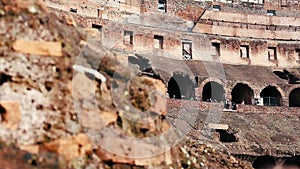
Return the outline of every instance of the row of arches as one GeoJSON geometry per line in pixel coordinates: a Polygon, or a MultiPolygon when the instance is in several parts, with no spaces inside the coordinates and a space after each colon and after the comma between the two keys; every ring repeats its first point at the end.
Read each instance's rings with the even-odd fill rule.
{"type": "MultiPolygon", "coordinates": [[[[247,84],[239,83],[235,85],[235,86],[232,90],[231,94],[232,98],[232,102],[236,103],[237,104],[245,104],[250,105],[255,104],[259,102],[264,105],[275,106],[280,106],[282,103],[282,97],[280,93],[275,86],[268,86],[261,91],[260,96],[262,99],[259,101],[254,99],[254,92],[247,84]]],[[[208,101],[212,100],[217,102],[224,101],[225,99],[225,91],[222,85],[214,81],[207,82],[204,86],[202,93],[202,101],[208,101]]]]}
{"type": "MultiPolygon", "coordinates": [[[[281,106],[283,101],[282,96],[279,90],[274,86],[269,85],[263,89],[260,93],[260,98],[254,98],[254,92],[252,88],[246,84],[242,83],[237,83],[234,87],[231,92],[231,101],[237,104],[242,104],[253,105],[255,104],[269,106],[281,106]]],[[[168,93],[170,98],[183,99],[187,99],[191,100],[195,98],[195,86],[191,79],[179,75],[175,75],[168,81],[168,93]]],[[[217,102],[225,101],[226,99],[225,95],[226,93],[223,85],[218,82],[214,81],[209,81],[203,86],[202,93],[202,98],[200,98],[202,101],[217,102]]],[[[289,107],[300,107],[300,88],[296,88],[291,91],[289,95],[289,107]]]]}

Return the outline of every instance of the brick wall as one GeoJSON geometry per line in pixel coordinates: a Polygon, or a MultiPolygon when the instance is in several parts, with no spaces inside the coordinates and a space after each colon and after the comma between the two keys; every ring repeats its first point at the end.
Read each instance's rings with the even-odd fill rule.
{"type": "MultiPolygon", "coordinates": [[[[172,99],[168,99],[168,108],[169,110],[176,109],[184,108],[189,109],[199,109],[202,111],[209,111],[213,109],[218,110],[223,110],[223,103],[216,103],[204,102],[196,101],[184,100],[172,99]]],[[[237,107],[237,112],[240,113],[266,113],[273,114],[271,113],[284,114],[300,114],[299,108],[286,107],[280,106],[282,107],[276,106],[262,106],[246,105],[238,104],[237,107]]]]}

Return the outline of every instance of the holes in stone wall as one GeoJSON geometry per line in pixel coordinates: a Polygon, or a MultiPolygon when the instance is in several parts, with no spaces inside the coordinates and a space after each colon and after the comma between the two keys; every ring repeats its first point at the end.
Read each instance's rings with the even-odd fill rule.
{"type": "Polygon", "coordinates": [[[155,35],[154,36],[154,48],[161,49],[163,49],[163,36],[155,35]]]}
{"type": "Polygon", "coordinates": [[[215,56],[220,56],[220,43],[213,42],[211,43],[211,47],[212,55],[215,56]]]}
{"type": "Polygon", "coordinates": [[[45,81],[45,87],[47,91],[51,91],[53,87],[54,83],[51,81],[45,81]]]}
{"type": "Polygon", "coordinates": [[[49,131],[52,127],[53,126],[49,123],[44,123],[44,127],[42,128],[46,131],[49,131]]]}
{"type": "Polygon", "coordinates": [[[102,25],[94,24],[92,24],[92,28],[97,29],[100,33],[102,30],[102,25]]]}
{"type": "Polygon", "coordinates": [[[7,122],[6,113],[7,113],[5,108],[1,105],[0,106],[0,119],[1,117],[0,122],[7,122]]]}
{"type": "Polygon", "coordinates": [[[280,78],[285,80],[289,80],[289,76],[285,73],[281,71],[274,71],[272,72],[280,78]]]}
{"type": "Polygon", "coordinates": [[[162,12],[167,12],[167,0],[158,0],[158,10],[162,12]]]}
{"type": "Polygon", "coordinates": [[[0,73],[0,85],[5,84],[3,83],[8,82],[12,80],[12,77],[4,73],[0,73]]]}
{"type": "Polygon", "coordinates": [[[277,60],[277,54],[276,47],[268,47],[268,59],[271,60],[277,60]]]}
{"type": "Polygon", "coordinates": [[[228,130],[217,129],[214,131],[218,132],[219,136],[219,140],[222,142],[237,142],[237,139],[233,132],[229,132],[228,130]]]}
{"type": "Polygon", "coordinates": [[[43,110],[44,107],[42,107],[44,106],[40,104],[36,106],[36,109],[39,110],[43,110]]]}
{"type": "Polygon", "coordinates": [[[267,16],[276,16],[276,10],[267,10],[267,16]]]}
{"type": "Polygon", "coordinates": [[[295,49],[295,55],[296,53],[295,57],[296,55],[296,60],[299,61],[300,61],[300,49],[295,49]]]}
{"type": "Polygon", "coordinates": [[[183,59],[192,59],[192,42],[190,41],[183,41],[182,44],[182,55],[183,59]]]}
{"type": "Polygon", "coordinates": [[[100,9],[97,9],[97,17],[100,18],[101,17],[101,13],[100,9]]]}
{"type": "Polygon", "coordinates": [[[75,8],[70,8],[70,12],[75,13],[77,13],[77,9],[75,8]]]}
{"type": "Polygon", "coordinates": [[[118,111],[117,115],[118,114],[117,120],[117,124],[121,129],[123,125],[122,121],[122,118],[120,116],[118,111]]]}
{"type": "Polygon", "coordinates": [[[129,31],[125,30],[124,33],[124,44],[129,45],[133,45],[133,31],[129,31]]]}
{"type": "Polygon", "coordinates": [[[213,5],[212,9],[214,10],[212,11],[221,11],[221,6],[219,5],[213,5]]]}
{"type": "Polygon", "coordinates": [[[240,45],[240,57],[243,58],[249,58],[249,46],[245,45],[240,45]]]}

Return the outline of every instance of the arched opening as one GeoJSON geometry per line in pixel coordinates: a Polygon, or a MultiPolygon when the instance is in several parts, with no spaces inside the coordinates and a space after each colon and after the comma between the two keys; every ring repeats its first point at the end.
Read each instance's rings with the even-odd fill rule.
{"type": "Polygon", "coordinates": [[[237,104],[243,104],[252,105],[254,100],[254,93],[252,89],[247,85],[246,84],[238,83],[232,90],[231,94],[232,96],[232,102],[233,102],[237,104]]]}
{"type": "Polygon", "coordinates": [[[214,81],[209,81],[211,82],[206,83],[203,88],[202,95],[202,100],[205,101],[210,101],[219,102],[224,101],[225,98],[224,97],[225,91],[222,85],[214,81]]]}
{"type": "Polygon", "coordinates": [[[254,167],[252,168],[259,169],[272,169],[276,166],[276,162],[274,158],[275,157],[267,156],[260,156],[256,158],[252,165],[254,167]]]}
{"type": "Polygon", "coordinates": [[[281,95],[279,91],[278,91],[276,87],[272,86],[268,86],[262,90],[260,94],[260,96],[263,100],[263,105],[270,106],[280,106],[281,104],[281,95]]]}
{"type": "Polygon", "coordinates": [[[287,159],[286,160],[283,165],[283,169],[300,169],[300,156],[293,156],[295,157],[291,157],[287,159]]]}
{"type": "Polygon", "coordinates": [[[179,86],[175,79],[175,78],[172,77],[169,81],[168,84],[168,90],[169,98],[172,98],[181,99],[181,94],[179,86]]]}
{"type": "Polygon", "coordinates": [[[170,98],[182,99],[193,100],[195,96],[195,87],[194,83],[190,80],[188,76],[183,76],[179,74],[174,74],[171,78],[168,83],[168,93],[170,98]]]}
{"type": "Polygon", "coordinates": [[[295,88],[297,89],[294,89],[290,92],[289,97],[289,106],[292,107],[300,107],[300,88],[295,88]]]}

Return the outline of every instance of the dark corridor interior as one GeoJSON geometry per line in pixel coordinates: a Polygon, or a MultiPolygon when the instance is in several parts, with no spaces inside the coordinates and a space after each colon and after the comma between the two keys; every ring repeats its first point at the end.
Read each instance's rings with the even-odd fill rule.
{"type": "Polygon", "coordinates": [[[174,74],[170,79],[168,83],[168,93],[170,98],[183,99],[191,100],[194,99],[195,95],[195,85],[190,79],[188,76],[184,76],[180,74],[174,74]]]}
{"type": "Polygon", "coordinates": [[[225,95],[225,91],[222,85],[214,81],[213,81],[206,83],[203,88],[202,95],[202,100],[205,101],[209,101],[220,102],[225,100],[224,93],[225,95]]]}
{"type": "Polygon", "coordinates": [[[233,89],[231,93],[232,97],[232,102],[233,102],[237,104],[241,104],[243,103],[248,105],[252,105],[253,103],[254,97],[254,93],[252,89],[247,85],[246,84],[238,83],[233,89]]]}
{"type": "Polygon", "coordinates": [[[295,88],[297,89],[292,90],[289,96],[289,106],[292,107],[300,107],[300,88],[295,88]]]}
{"type": "Polygon", "coordinates": [[[253,163],[253,168],[258,169],[272,169],[276,166],[276,162],[274,158],[275,157],[269,156],[260,156],[256,158],[256,159],[253,163]]]}
{"type": "Polygon", "coordinates": [[[260,94],[260,97],[263,98],[263,104],[267,106],[280,106],[281,104],[281,95],[279,91],[278,91],[276,87],[272,86],[268,86],[262,90],[260,94]]]}

